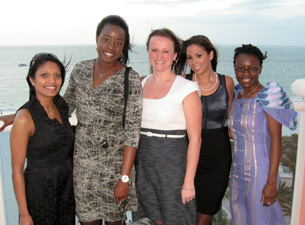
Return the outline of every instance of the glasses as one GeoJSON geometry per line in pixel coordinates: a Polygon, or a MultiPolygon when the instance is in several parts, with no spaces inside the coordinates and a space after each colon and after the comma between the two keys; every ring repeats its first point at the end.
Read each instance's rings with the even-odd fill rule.
{"type": "Polygon", "coordinates": [[[51,53],[47,53],[43,52],[44,53],[39,53],[34,56],[30,64],[30,66],[33,66],[34,65],[36,61],[41,60],[47,58],[54,58],[59,61],[58,57],[55,55],[51,53]]]}
{"type": "Polygon", "coordinates": [[[253,73],[259,70],[258,69],[257,67],[250,67],[246,69],[247,68],[240,67],[236,67],[235,70],[237,73],[243,73],[247,71],[250,73],[253,73]]]}

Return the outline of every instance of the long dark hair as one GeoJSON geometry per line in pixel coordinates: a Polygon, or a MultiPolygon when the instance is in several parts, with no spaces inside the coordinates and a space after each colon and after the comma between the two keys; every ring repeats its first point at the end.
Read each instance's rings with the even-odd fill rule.
{"type": "MultiPolygon", "coordinates": [[[[195,35],[197,36],[192,36],[192,37],[182,42],[182,49],[180,57],[178,62],[177,63],[178,73],[181,74],[185,72],[187,59],[187,55],[186,53],[187,49],[189,46],[194,44],[199,46],[203,48],[209,55],[212,50],[214,52],[214,56],[212,60],[211,61],[211,65],[214,72],[216,72],[218,61],[218,53],[216,49],[212,43],[209,39],[209,38],[203,35],[195,35]]],[[[189,73],[193,73],[192,69],[189,73]]]]}
{"type": "MultiPolygon", "coordinates": [[[[35,80],[35,74],[39,67],[48,61],[50,61],[56,63],[60,69],[62,81],[62,83],[61,87],[63,86],[65,79],[66,71],[67,65],[68,67],[69,62],[64,66],[62,62],[59,60],[57,56],[51,53],[37,53],[32,59],[30,63],[28,73],[26,77],[26,80],[29,86],[29,98],[30,100],[34,98],[36,96],[36,92],[35,88],[30,81],[30,77],[33,80],[35,80]]],[[[58,93],[56,96],[57,96],[60,94],[58,93]]]]}
{"type": "Polygon", "coordinates": [[[129,52],[131,49],[130,36],[129,32],[129,28],[125,20],[121,17],[117,15],[111,15],[104,17],[98,25],[97,28],[96,33],[96,37],[98,37],[102,31],[105,25],[109,24],[114,25],[116,25],[120,27],[124,30],[125,34],[125,38],[124,45],[122,53],[123,53],[122,57],[119,58],[118,61],[125,65],[129,62],[129,52]]]}

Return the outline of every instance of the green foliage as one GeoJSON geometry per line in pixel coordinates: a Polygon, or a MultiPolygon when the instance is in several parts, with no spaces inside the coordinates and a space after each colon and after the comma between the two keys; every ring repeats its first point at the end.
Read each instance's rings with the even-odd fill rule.
{"type": "Polygon", "coordinates": [[[293,134],[290,136],[283,136],[282,139],[282,147],[281,158],[281,162],[280,162],[283,168],[284,172],[289,173],[291,173],[293,177],[293,182],[294,180],[294,179],[296,163],[297,150],[298,136],[297,134],[293,134]]]}
{"type": "Polygon", "coordinates": [[[221,208],[219,212],[213,216],[213,221],[212,219],[213,225],[232,225],[232,220],[229,218],[228,217],[227,213],[221,208]]]}
{"type": "Polygon", "coordinates": [[[297,151],[298,138],[298,134],[293,134],[290,136],[283,136],[282,139],[282,146],[281,159],[280,163],[285,173],[290,173],[292,176],[292,186],[288,186],[286,182],[284,181],[280,181],[280,183],[278,191],[278,198],[285,216],[290,216],[292,211],[292,203],[294,186],[295,174],[296,163],[297,151]]]}
{"type": "Polygon", "coordinates": [[[280,183],[278,191],[278,198],[284,214],[286,216],[290,216],[292,211],[292,207],[293,191],[292,187],[287,185],[288,184],[284,181],[280,181],[280,183]]]}

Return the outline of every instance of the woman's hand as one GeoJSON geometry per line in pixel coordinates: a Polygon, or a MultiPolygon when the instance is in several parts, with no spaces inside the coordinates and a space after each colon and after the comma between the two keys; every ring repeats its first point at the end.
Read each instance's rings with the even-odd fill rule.
{"type": "Polygon", "coordinates": [[[34,225],[34,223],[31,216],[28,214],[21,214],[20,217],[19,221],[19,225],[34,225]]]}
{"type": "Polygon", "coordinates": [[[195,188],[188,189],[183,187],[182,186],[181,192],[182,200],[183,204],[187,204],[185,203],[192,201],[195,197],[195,188]]]}
{"type": "Polygon", "coordinates": [[[123,183],[120,178],[114,189],[115,202],[118,204],[120,201],[127,200],[129,193],[129,186],[127,181],[127,183],[123,183]]]}
{"type": "MultiPolygon", "coordinates": [[[[123,160],[120,173],[125,175],[130,176],[130,175],[136,154],[137,149],[129,146],[124,145],[123,156],[123,160]]],[[[125,183],[124,184],[120,178],[114,189],[115,202],[118,204],[119,202],[123,200],[127,200],[127,198],[129,194],[129,186],[128,182],[125,183]]]]}
{"type": "Polygon", "coordinates": [[[276,185],[275,183],[271,184],[270,184],[267,182],[263,190],[262,197],[261,203],[262,202],[263,202],[263,206],[267,206],[267,207],[271,206],[275,201],[276,203],[277,197],[277,190],[276,185]]]}

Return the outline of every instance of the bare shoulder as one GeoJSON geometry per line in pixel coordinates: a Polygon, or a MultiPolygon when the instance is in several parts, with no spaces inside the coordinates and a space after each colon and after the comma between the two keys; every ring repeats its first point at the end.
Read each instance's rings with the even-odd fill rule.
{"type": "Polygon", "coordinates": [[[23,123],[27,122],[27,120],[31,119],[32,121],[32,118],[30,112],[26,109],[20,109],[16,114],[15,116],[14,123],[17,122],[19,122],[23,123]]]}
{"type": "Polygon", "coordinates": [[[226,87],[229,92],[234,92],[234,82],[232,78],[232,77],[225,75],[226,87]]]}
{"type": "Polygon", "coordinates": [[[30,113],[27,109],[21,109],[16,113],[15,118],[13,124],[13,128],[11,129],[22,129],[26,132],[33,133],[35,128],[34,123],[32,117],[30,113]]]}
{"type": "Polygon", "coordinates": [[[232,77],[225,75],[225,80],[228,88],[229,87],[234,87],[234,82],[232,77]]]}

